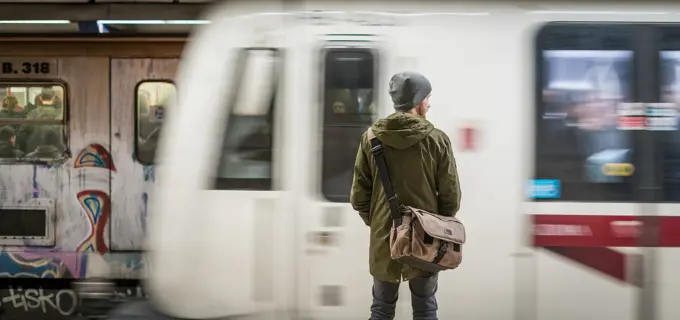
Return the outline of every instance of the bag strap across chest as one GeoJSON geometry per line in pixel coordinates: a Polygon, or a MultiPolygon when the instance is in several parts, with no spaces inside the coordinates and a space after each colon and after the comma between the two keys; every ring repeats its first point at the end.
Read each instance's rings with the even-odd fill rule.
{"type": "Polygon", "coordinates": [[[381,142],[374,134],[370,127],[366,133],[371,145],[371,151],[374,156],[378,170],[380,179],[383,186],[390,211],[392,215],[394,228],[402,224],[402,216],[398,199],[391,182],[387,168],[386,161],[384,154],[384,149],[381,142]]]}

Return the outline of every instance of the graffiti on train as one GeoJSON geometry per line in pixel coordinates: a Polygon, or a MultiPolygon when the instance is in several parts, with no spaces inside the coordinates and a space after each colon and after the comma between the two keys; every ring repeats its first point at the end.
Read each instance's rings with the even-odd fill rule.
{"type": "Polygon", "coordinates": [[[41,199],[48,199],[55,202],[57,224],[46,228],[54,228],[56,242],[53,247],[38,247],[27,245],[13,247],[0,245],[0,278],[75,279],[86,278],[90,274],[105,274],[114,279],[139,279],[144,276],[145,266],[141,253],[143,236],[146,231],[148,203],[151,197],[150,191],[155,181],[154,166],[141,164],[134,159],[126,162],[118,150],[115,155],[101,139],[84,143],[84,148],[76,149],[73,157],[60,166],[46,166],[42,165],[24,166],[0,165],[0,204],[40,203],[41,199]],[[141,188],[130,188],[129,181],[141,184],[141,188]],[[114,249],[126,251],[110,252],[114,249]]]}
{"type": "MultiPolygon", "coordinates": [[[[87,277],[88,269],[96,268],[87,264],[89,256],[83,253],[71,252],[16,252],[0,250],[0,279],[5,278],[61,279],[75,279],[87,277]]],[[[137,279],[143,276],[145,265],[143,255],[138,252],[128,252],[124,253],[109,253],[101,255],[110,276],[119,279],[137,279]]]]}
{"type": "Polygon", "coordinates": [[[17,311],[51,313],[57,312],[63,316],[67,316],[73,314],[77,307],[78,300],[74,291],[69,289],[59,290],[46,290],[42,288],[36,288],[23,289],[19,287],[15,288],[10,286],[7,290],[0,290],[0,307],[4,310],[17,309],[17,311]]]}
{"type": "Polygon", "coordinates": [[[80,271],[78,266],[77,255],[70,253],[50,252],[44,253],[16,252],[0,251],[0,278],[70,278],[80,275],[80,271]]]}
{"type": "MultiPolygon", "coordinates": [[[[76,194],[77,200],[85,214],[89,231],[86,237],[77,245],[77,251],[82,252],[97,252],[101,254],[109,251],[108,247],[105,241],[104,233],[110,218],[110,200],[108,192],[101,190],[93,189],[95,190],[81,189],[76,194]]],[[[115,172],[116,168],[109,152],[106,148],[97,143],[93,143],[82,149],[74,161],[74,169],[85,168],[98,168],[115,172]]]]}
{"type": "Polygon", "coordinates": [[[93,167],[102,168],[110,170],[115,172],[116,168],[114,164],[111,156],[109,152],[101,145],[97,143],[93,143],[82,149],[76,158],[74,162],[74,168],[93,167]]]}
{"type": "MultiPolygon", "coordinates": [[[[28,317],[32,314],[36,313],[48,315],[57,317],[73,315],[77,310],[79,301],[77,295],[73,289],[45,289],[41,287],[35,288],[23,288],[16,286],[10,286],[6,289],[0,290],[0,315],[7,315],[16,314],[19,318],[28,317]]],[[[144,292],[141,286],[126,288],[119,288],[114,293],[115,298],[121,299],[140,298],[148,298],[148,294],[144,292]]]]}
{"type": "Polygon", "coordinates": [[[110,202],[108,194],[99,190],[81,190],[76,196],[88,219],[90,233],[79,245],[77,251],[105,253],[109,251],[108,247],[105,242],[105,229],[110,217],[110,202]]]}

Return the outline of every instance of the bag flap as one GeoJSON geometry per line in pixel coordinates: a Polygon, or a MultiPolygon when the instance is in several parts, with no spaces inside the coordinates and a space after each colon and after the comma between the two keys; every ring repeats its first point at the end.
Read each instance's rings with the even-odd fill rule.
{"type": "Polygon", "coordinates": [[[417,208],[408,207],[419,220],[425,232],[434,238],[460,244],[465,244],[466,239],[465,229],[461,221],[454,217],[451,217],[434,214],[417,208]]]}

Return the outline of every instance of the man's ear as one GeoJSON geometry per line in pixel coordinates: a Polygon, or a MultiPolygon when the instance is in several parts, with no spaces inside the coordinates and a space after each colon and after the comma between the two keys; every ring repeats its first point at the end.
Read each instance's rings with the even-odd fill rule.
{"type": "Polygon", "coordinates": [[[416,105],[416,110],[418,115],[423,116],[425,115],[424,105],[422,102],[416,105]]]}

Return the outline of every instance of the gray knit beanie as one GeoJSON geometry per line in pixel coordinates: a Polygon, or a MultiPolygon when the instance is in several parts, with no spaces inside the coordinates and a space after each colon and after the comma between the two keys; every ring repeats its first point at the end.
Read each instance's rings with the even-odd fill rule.
{"type": "Polygon", "coordinates": [[[413,72],[403,72],[393,75],[389,83],[389,93],[393,101],[395,110],[402,112],[405,112],[411,109],[424,100],[430,93],[432,89],[430,82],[421,74],[413,72]]]}

